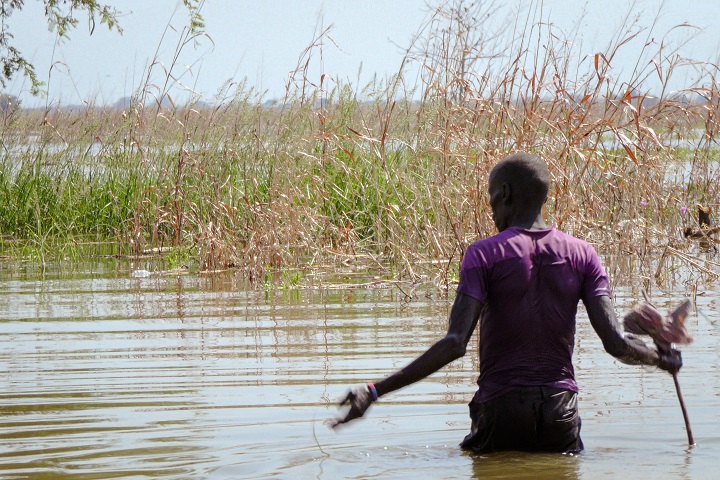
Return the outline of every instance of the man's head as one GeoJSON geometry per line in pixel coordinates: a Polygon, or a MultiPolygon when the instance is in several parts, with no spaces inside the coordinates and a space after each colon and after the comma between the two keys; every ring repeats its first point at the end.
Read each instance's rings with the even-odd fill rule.
{"type": "Polygon", "coordinates": [[[499,231],[503,231],[510,226],[511,220],[527,220],[540,215],[548,194],[550,176],[546,163],[536,155],[527,153],[517,153],[508,156],[499,162],[490,173],[488,188],[493,215],[493,219],[499,231]]]}

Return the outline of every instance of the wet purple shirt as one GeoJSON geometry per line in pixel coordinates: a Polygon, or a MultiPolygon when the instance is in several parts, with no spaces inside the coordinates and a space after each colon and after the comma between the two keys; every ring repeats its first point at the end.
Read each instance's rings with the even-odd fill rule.
{"type": "Polygon", "coordinates": [[[479,388],[472,401],[484,402],[503,394],[519,386],[550,386],[578,392],[572,362],[575,331],[575,317],[579,300],[611,294],[607,276],[593,247],[583,241],[552,228],[544,230],[528,230],[512,227],[492,237],[475,242],[468,249],[462,262],[458,292],[473,297],[484,304],[479,321],[480,348],[480,374],[478,380],[479,388]]]}

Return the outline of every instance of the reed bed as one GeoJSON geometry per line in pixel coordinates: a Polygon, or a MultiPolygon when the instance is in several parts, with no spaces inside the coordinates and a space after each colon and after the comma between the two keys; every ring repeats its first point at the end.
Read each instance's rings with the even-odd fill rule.
{"type": "Polygon", "coordinates": [[[322,31],[301,55],[284,98],[268,105],[262,94],[243,83],[230,86],[210,105],[198,100],[176,106],[165,89],[146,81],[125,110],[89,105],[82,109],[13,110],[2,113],[0,167],[0,228],[4,255],[26,255],[28,244],[44,257],[65,251],[57,246],[87,241],[114,241],[120,255],[158,254],[183,264],[193,260],[204,272],[235,268],[252,281],[261,282],[269,271],[347,264],[382,270],[388,279],[429,282],[445,288],[456,279],[457,265],[466,246],[476,238],[494,234],[485,188],[490,168],[510,151],[533,151],[548,161],[553,179],[546,219],[561,229],[591,242],[601,254],[618,260],[608,269],[616,282],[628,275],[661,283],[675,281],[678,264],[690,270],[693,284],[718,277],[714,240],[702,243],[682,237],[682,228],[697,227],[696,203],[717,209],[720,181],[717,140],[720,89],[718,65],[680,58],[673,46],[648,40],[631,15],[605,50],[588,54],[544,20],[540,8],[518,17],[502,32],[489,32],[476,20],[496,13],[491,4],[453,1],[436,8],[412,42],[396,77],[360,86],[312,73],[310,66],[323,47],[322,31]],[[619,51],[637,47],[635,71],[620,74],[612,69],[619,51]],[[675,75],[692,68],[698,80],[681,91],[668,89],[675,75]]]}

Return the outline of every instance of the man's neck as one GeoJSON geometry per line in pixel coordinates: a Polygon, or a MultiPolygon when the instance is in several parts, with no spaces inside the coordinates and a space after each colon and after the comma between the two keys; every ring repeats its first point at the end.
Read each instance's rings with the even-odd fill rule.
{"type": "Polygon", "coordinates": [[[548,228],[548,225],[544,222],[541,211],[540,213],[534,216],[519,216],[513,219],[509,222],[508,227],[515,227],[522,228],[528,230],[543,230],[548,228]]]}

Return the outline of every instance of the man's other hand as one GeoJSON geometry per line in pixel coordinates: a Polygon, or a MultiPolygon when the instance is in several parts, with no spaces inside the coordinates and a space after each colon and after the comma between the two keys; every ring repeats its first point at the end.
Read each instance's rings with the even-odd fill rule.
{"type": "Polygon", "coordinates": [[[683,364],[682,359],[681,352],[677,350],[669,348],[664,349],[659,349],[658,352],[659,358],[659,362],[658,367],[674,375],[680,370],[683,364]]]}
{"type": "Polygon", "coordinates": [[[354,388],[348,392],[344,399],[339,404],[340,407],[347,405],[350,407],[344,418],[336,418],[330,421],[330,426],[335,429],[337,426],[363,416],[373,402],[372,394],[367,386],[363,386],[354,388]]]}

